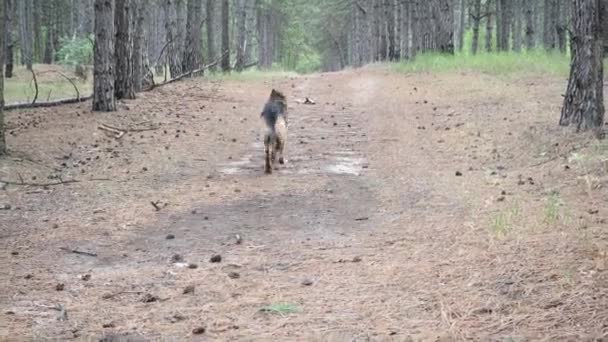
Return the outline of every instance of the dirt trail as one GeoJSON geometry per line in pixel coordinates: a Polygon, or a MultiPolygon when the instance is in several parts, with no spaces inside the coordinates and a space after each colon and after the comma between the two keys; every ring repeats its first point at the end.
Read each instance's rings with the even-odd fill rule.
{"type": "MultiPolygon", "coordinates": [[[[9,125],[18,128],[11,143],[23,154],[0,164],[0,175],[12,176],[11,169],[38,180],[52,169],[64,177],[90,180],[35,192],[25,187],[11,187],[0,196],[12,209],[2,212],[2,267],[11,271],[0,279],[7,285],[0,298],[4,323],[0,323],[0,337],[7,339],[20,337],[72,339],[115,334],[133,338],[181,340],[419,340],[423,341],[478,340],[580,340],[608,335],[608,295],[606,274],[593,254],[604,251],[607,237],[604,187],[587,193],[571,174],[591,174],[582,164],[563,168],[571,151],[590,144],[586,139],[562,134],[553,125],[563,83],[554,79],[501,79],[478,74],[396,75],[381,67],[284,79],[221,83],[190,80],[143,95],[141,99],[125,104],[112,120],[123,127],[148,120],[159,125],[159,129],[129,135],[121,141],[103,137],[95,127],[105,120],[81,106],[69,107],[51,122],[43,111],[9,113],[9,125]],[[290,126],[286,164],[269,177],[262,173],[261,127],[257,115],[272,86],[286,91],[290,101],[290,126]],[[556,188],[560,193],[557,218],[547,224],[547,201],[556,188]],[[54,304],[63,304],[70,319],[58,322],[54,304]],[[98,253],[95,257],[64,252],[60,246],[98,253]],[[318,101],[316,105],[297,104],[295,100],[308,96],[318,101]],[[58,140],[45,145],[39,137],[42,132],[58,140]],[[160,201],[161,211],[155,211],[149,201],[160,201]],[[205,327],[205,334],[191,334],[196,327],[205,327]],[[222,255],[220,263],[209,262],[212,255],[222,255]],[[193,293],[183,294],[186,287],[194,286],[193,293]]],[[[605,174],[599,172],[594,181],[606,182],[605,174]]]]}

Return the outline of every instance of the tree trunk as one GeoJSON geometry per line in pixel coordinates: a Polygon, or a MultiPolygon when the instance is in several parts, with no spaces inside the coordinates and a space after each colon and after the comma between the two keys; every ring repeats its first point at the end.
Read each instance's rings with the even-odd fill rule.
{"type": "MultiPolygon", "coordinates": [[[[493,28],[494,26],[492,21],[493,17],[492,10],[492,0],[487,0],[486,5],[486,10],[485,10],[487,15],[486,20],[486,29],[485,48],[487,52],[491,52],[492,51],[493,39],[493,28]]],[[[495,0],[498,1],[500,0],[495,0]]]]}
{"type": "Polygon", "coordinates": [[[94,57],[94,80],[93,103],[93,111],[116,111],[116,106],[114,92],[114,76],[115,72],[114,47],[114,0],[95,0],[94,8],[95,14],[95,34],[94,57]]]}
{"type": "Polygon", "coordinates": [[[246,10],[246,20],[245,49],[244,53],[245,57],[245,63],[249,63],[253,60],[254,44],[255,31],[256,21],[256,10],[254,1],[243,0],[245,4],[246,10]]]}
{"type": "Polygon", "coordinates": [[[523,14],[522,9],[523,3],[521,2],[526,0],[513,0],[512,13],[512,25],[513,31],[512,29],[513,41],[513,50],[516,52],[520,52],[522,47],[522,35],[523,27],[522,18],[523,14]]]}
{"type": "Polygon", "coordinates": [[[33,58],[33,17],[32,19],[33,11],[33,0],[16,0],[18,5],[20,34],[21,62],[22,65],[26,65],[28,70],[32,70],[33,58]]]}
{"type": "Polygon", "coordinates": [[[575,126],[577,131],[602,128],[603,124],[604,114],[603,94],[602,31],[602,25],[607,18],[602,18],[602,8],[600,4],[601,0],[573,0],[573,24],[572,55],[570,75],[559,124],[563,126],[575,126]]]}
{"type": "Polygon", "coordinates": [[[222,0],[221,7],[222,32],[221,37],[221,43],[222,47],[221,52],[221,67],[223,72],[227,72],[230,71],[230,47],[229,18],[229,0],[222,0]]]}
{"type": "Polygon", "coordinates": [[[432,38],[435,42],[435,48],[438,52],[445,53],[454,54],[454,27],[453,2],[452,0],[433,0],[437,3],[434,7],[434,11],[438,11],[438,15],[434,15],[433,17],[438,19],[433,26],[437,31],[432,38]]]}
{"type": "MultiPolygon", "coordinates": [[[[45,64],[52,64],[54,61],[54,50],[55,20],[53,20],[52,16],[45,15],[45,19],[46,35],[44,42],[44,48],[42,56],[42,62],[45,64]]],[[[53,13],[54,9],[56,5],[54,1],[44,2],[44,5],[42,9],[44,14],[53,13]]]]}
{"type": "Polygon", "coordinates": [[[462,51],[464,42],[464,35],[466,30],[465,26],[466,12],[466,0],[455,0],[454,13],[455,35],[456,37],[454,42],[455,44],[455,49],[458,51],[462,51]]]}
{"type": "Polygon", "coordinates": [[[412,24],[412,5],[410,0],[405,0],[403,3],[403,28],[402,32],[403,42],[403,48],[402,57],[409,59],[411,58],[411,34],[412,28],[411,30],[412,24]]]}
{"type": "Polygon", "coordinates": [[[247,15],[246,6],[246,0],[237,0],[236,5],[236,36],[237,36],[236,41],[236,58],[235,69],[238,71],[242,71],[245,63],[246,35],[247,33],[246,26],[247,15]]]}
{"type": "Polygon", "coordinates": [[[14,33],[15,13],[15,5],[14,0],[3,0],[4,7],[4,11],[3,16],[5,25],[4,28],[4,42],[5,47],[4,64],[6,66],[5,73],[5,78],[12,78],[13,74],[14,62],[14,53],[15,37],[14,33]]]}
{"type": "MultiPolygon", "coordinates": [[[[211,62],[216,59],[215,42],[215,27],[214,23],[215,15],[215,4],[217,0],[207,0],[206,5],[206,18],[207,48],[207,60],[211,62]]],[[[214,66],[210,69],[214,70],[217,68],[214,66]]]]}
{"type": "Polygon", "coordinates": [[[184,72],[192,71],[200,68],[202,63],[202,4],[201,0],[189,0],[188,3],[187,19],[185,52],[184,59],[184,72]]]}
{"type": "Polygon", "coordinates": [[[6,148],[4,117],[4,74],[3,70],[5,62],[5,48],[7,33],[9,29],[10,21],[6,20],[8,11],[8,8],[5,8],[7,1],[0,1],[0,18],[2,18],[2,23],[0,23],[0,156],[5,155],[7,151],[6,148]]]}
{"type": "Polygon", "coordinates": [[[387,38],[388,50],[387,48],[388,59],[392,61],[397,58],[395,34],[395,17],[394,12],[395,14],[394,2],[391,0],[385,0],[384,5],[385,16],[386,24],[387,38]]]}
{"type": "Polygon", "coordinates": [[[531,1],[524,1],[525,5],[525,44],[527,50],[531,50],[535,48],[535,16],[534,18],[535,3],[531,1]]]}
{"type": "Polygon", "coordinates": [[[116,35],[115,40],[115,93],[116,99],[135,99],[135,90],[133,78],[132,41],[131,37],[132,33],[131,22],[131,11],[130,0],[115,0],[115,31],[116,35]]]}
{"type": "Polygon", "coordinates": [[[481,16],[482,16],[481,11],[481,0],[474,0],[473,11],[471,17],[473,21],[473,35],[472,39],[471,52],[474,56],[478,51],[479,41],[479,36],[481,16]]]}
{"type": "Polygon", "coordinates": [[[554,0],[545,0],[544,3],[543,36],[543,44],[546,50],[551,50],[555,49],[555,39],[554,35],[555,29],[555,21],[553,17],[552,18],[553,12],[554,0]]]}
{"type": "Polygon", "coordinates": [[[511,0],[497,0],[498,23],[497,30],[497,47],[499,51],[509,51],[509,47],[511,26],[511,0]]]}
{"type": "MultiPolygon", "coordinates": [[[[565,17],[566,9],[562,5],[562,0],[555,0],[554,10],[555,10],[554,17],[555,15],[555,32],[557,47],[561,53],[566,53],[566,24],[567,26],[566,19],[566,15],[565,17]]],[[[607,21],[604,25],[608,25],[607,21]]]]}
{"type": "Polygon", "coordinates": [[[177,29],[177,9],[174,0],[163,0],[163,4],[165,19],[166,42],[167,46],[164,53],[166,59],[168,63],[171,76],[176,77],[182,73],[181,67],[179,39],[177,29]]]}
{"type": "Polygon", "coordinates": [[[134,28],[133,33],[133,51],[132,55],[133,71],[133,82],[134,92],[138,92],[142,91],[142,83],[144,76],[143,62],[145,54],[145,32],[144,25],[145,21],[146,5],[142,0],[131,0],[132,4],[132,12],[134,28]]]}

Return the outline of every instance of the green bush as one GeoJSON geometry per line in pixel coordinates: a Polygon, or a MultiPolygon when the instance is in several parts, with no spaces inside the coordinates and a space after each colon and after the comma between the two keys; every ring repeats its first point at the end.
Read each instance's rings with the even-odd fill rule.
{"type": "Polygon", "coordinates": [[[72,37],[74,38],[64,38],[60,40],[60,47],[56,55],[58,63],[66,65],[75,66],[81,64],[87,65],[92,64],[93,48],[92,38],[72,37]]]}

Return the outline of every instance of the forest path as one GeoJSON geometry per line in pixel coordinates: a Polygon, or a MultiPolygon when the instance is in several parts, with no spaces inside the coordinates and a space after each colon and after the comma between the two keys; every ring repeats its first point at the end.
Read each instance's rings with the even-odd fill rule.
{"type": "MultiPolygon", "coordinates": [[[[394,340],[525,339],[601,336],[607,297],[596,297],[600,278],[577,276],[589,266],[585,241],[576,240],[576,232],[541,224],[548,184],[564,175],[536,167],[540,151],[554,145],[549,120],[559,104],[560,81],[551,80],[540,88],[529,80],[516,81],[475,74],[401,75],[372,66],[363,70],[266,80],[209,82],[193,79],[143,94],[140,100],[125,103],[112,119],[121,128],[149,120],[160,128],[130,134],[119,141],[101,136],[95,126],[110,120],[89,113],[84,105],[67,107],[61,120],[73,133],[65,138],[65,128],[44,118],[45,111],[14,112],[13,123],[42,121],[15,137],[14,146],[43,146],[38,129],[60,140],[26,156],[49,164],[69,160],[62,177],[104,179],[51,188],[35,194],[16,189],[1,197],[22,210],[8,210],[1,240],[4,250],[17,252],[3,259],[11,273],[5,279],[8,287],[0,299],[7,322],[5,337],[26,336],[69,339],[101,335],[170,340],[394,340]],[[272,86],[287,93],[291,118],[285,166],[280,166],[273,175],[264,175],[259,112],[272,86]],[[56,321],[56,312],[44,307],[61,303],[68,311],[68,321],[56,321]],[[96,257],[64,252],[60,247],[97,252],[96,257]],[[316,105],[297,104],[304,96],[316,100],[316,105]],[[191,335],[196,327],[207,328],[203,335],[191,335]],[[212,255],[221,255],[221,262],[209,262],[212,255]],[[64,291],[55,291],[57,283],[64,284],[64,291]],[[159,201],[157,212],[149,201],[159,201]]],[[[581,203],[581,212],[594,203],[581,203]]]]}

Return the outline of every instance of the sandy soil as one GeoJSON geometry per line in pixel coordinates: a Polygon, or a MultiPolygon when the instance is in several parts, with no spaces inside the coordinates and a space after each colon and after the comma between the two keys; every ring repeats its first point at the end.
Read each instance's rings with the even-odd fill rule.
{"type": "Polygon", "coordinates": [[[137,100],[121,102],[117,113],[91,113],[88,104],[7,113],[11,156],[0,161],[0,180],[9,181],[0,192],[0,278],[0,340],[77,340],[102,337],[111,340],[400,341],[443,341],[466,340],[506,341],[557,340],[579,341],[608,338],[608,143],[556,127],[565,80],[539,76],[499,78],[476,73],[399,75],[379,66],[360,70],[289,78],[216,82],[193,79],[142,94],[137,100]],[[290,126],[286,166],[264,176],[259,113],[272,86],[285,91],[290,101],[290,126]],[[130,130],[119,140],[97,127],[102,124],[130,130]],[[296,103],[305,96],[315,99],[316,106],[296,103]],[[11,183],[42,184],[75,180],[79,182],[46,186],[11,183]]]}

